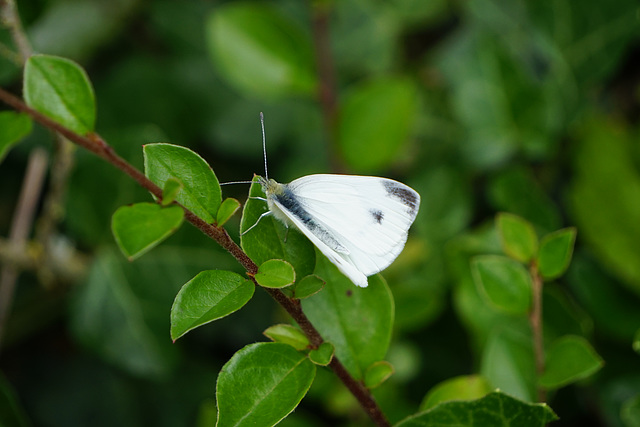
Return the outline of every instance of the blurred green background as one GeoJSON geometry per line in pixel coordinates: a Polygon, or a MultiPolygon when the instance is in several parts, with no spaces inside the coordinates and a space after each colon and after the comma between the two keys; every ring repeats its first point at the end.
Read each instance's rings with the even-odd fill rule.
{"type": "MultiPolygon", "coordinates": [[[[397,372],[375,395],[392,422],[415,412],[426,392],[440,381],[460,375],[487,371],[486,348],[495,344],[497,324],[517,334],[526,324],[486,308],[470,281],[469,258],[476,254],[501,252],[493,222],[496,212],[509,211],[530,220],[541,234],[572,225],[578,228],[576,251],[568,275],[546,287],[544,309],[547,340],[569,333],[586,336],[607,364],[595,377],[549,395],[549,403],[561,419],[553,425],[635,427],[631,403],[640,393],[640,355],[631,348],[640,325],[640,8],[637,0],[485,0],[469,1],[419,0],[261,1],[19,0],[18,7],[34,51],[72,58],[86,68],[97,94],[97,130],[123,157],[142,169],[142,144],[164,141],[190,147],[208,160],[221,182],[248,179],[264,170],[258,112],[265,113],[270,176],[283,183],[310,173],[342,172],[386,176],[408,183],[422,195],[422,207],[402,256],[384,273],[397,302],[394,334],[388,358],[397,372]],[[333,68],[337,109],[328,115],[318,97],[317,63],[333,68]],[[317,41],[323,35],[330,37],[330,55],[319,52],[317,41]],[[321,31],[326,12],[329,32],[321,31]]],[[[206,425],[215,415],[215,379],[220,368],[241,346],[264,339],[260,332],[287,317],[261,290],[242,311],[192,332],[173,345],[169,335],[169,310],[178,288],[202,269],[221,268],[242,272],[233,259],[189,225],[157,248],[131,264],[118,252],[110,232],[110,217],[118,206],[150,198],[121,172],[78,149],[53,247],[60,259],[81,254],[86,270],[78,280],[44,279],[33,271],[22,272],[0,355],[2,401],[18,408],[30,426],[177,426],[206,425]]],[[[367,425],[368,419],[330,372],[321,370],[308,396],[282,426],[367,425]]],[[[49,133],[38,128],[0,164],[0,236],[7,236],[29,152],[38,145],[54,154],[49,133]]],[[[0,86],[19,94],[21,69],[0,56],[0,86]]],[[[223,195],[244,199],[248,188],[229,185],[223,195]]],[[[1,29],[0,41],[12,47],[9,31],[1,29]]],[[[237,238],[238,217],[226,227],[237,238]]]]}

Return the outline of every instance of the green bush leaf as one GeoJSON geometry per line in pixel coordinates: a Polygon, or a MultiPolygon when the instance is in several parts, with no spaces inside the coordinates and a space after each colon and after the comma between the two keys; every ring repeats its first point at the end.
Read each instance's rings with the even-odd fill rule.
{"type": "Polygon", "coordinates": [[[540,244],[540,248],[538,256],[538,265],[539,271],[544,279],[549,280],[559,277],[565,272],[569,265],[572,257],[576,234],[576,229],[572,227],[554,232],[544,236],[540,244]]]}
{"type": "Polygon", "coordinates": [[[318,348],[310,351],[309,354],[309,358],[315,365],[325,366],[329,364],[333,358],[335,350],[334,345],[328,342],[323,342],[318,348]]]}
{"type": "Polygon", "coordinates": [[[636,352],[640,354],[640,330],[639,328],[635,335],[633,343],[633,348],[636,352]]]}
{"type": "Polygon", "coordinates": [[[640,427],[640,393],[635,396],[629,399],[624,402],[620,411],[620,417],[624,423],[625,427],[640,427]]]}
{"type": "Polygon", "coordinates": [[[273,259],[264,262],[258,267],[258,272],[255,276],[256,281],[262,286],[270,288],[280,288],[288,286],[295,282],[295,272],[293,266],[284,260],[273,259]]]}
{"type": "Polygon", "coordinates": [[[394,315],[394,304],[392,295],[386,283],[380,275],[370,276],[368,288],[356,288],[351,281],[344,276],[325,257],[318,254],[316,272],[328,282],[324,290],[302,301],[302,307],[307,316],[324,338],[335,346],[335,353],[350,373],[357,379],[363,379],[365,370],[374,362],[384,359],[389,345],[394,315]]]}
{"type": "Polygon", "coordinates": [[[353,89],[345,98],[342,105],[338,132],[338,141],[348,164],[358,171],[372,171],[387,167],[395,160],[410,136],[414,119],[417,113],[417,105],[416,90],[408,79],[382,79],[369,82],[353,89]]]}
{"type": "Polygon", "coordinates": [[[303,299],[311,296],[315,294],[323,289],[325,285],[325,281],[321,278],[316,275],[308,275],[297,282],[295,286],[293,296],[298,299],[303,299]]]}
{"type": "Polygon", "coordinates": [[[366,370],[364,377],[364,383],[367,388],[375,388],[379,386],[391,376],[394,372],[394,368],[389,362],[385,361],[380,361],[372,363],[366,370]]]}
{"type": "Polygon", "coordinates": [[[167,180],[174,178],[182,182],[183,188],[176,197],[176,201],[208,223],[213,223],[221,203],[221,190],[216,176],[204,159],[194,152],[185,147],[162,143],[148,144],[143,147],[145,171],[146,176],[157,185],[163,189],[167,180]]]}
{"type": "Polygon", "coordinates": [[[176,231],[182,223],[184,215],[183,209],[177,206],[163,207],[153,203],[140,203],[121,207],[113,214],[111,226],[116,242],[125,256],[131,261],[139,257],[150,250],[176,231]]]}
{"type": "Polygon", "coordinates": [[[492,386],[520,399],[532,402],[535,398],[537,382],[535,363],[530,328],[525,332],[510,328],[508,324],[494,327],[487,338],[482,355],[480,374],[487,379],[492,386]]]}
{"type": "Polygon", "coordinates": [[[218,406],[218,427],[235,426],[273,426],[294,410],[309,389],[316,373],[316,367],[306,356],[288,345],[279,343],[257,343],[246,346],[235,354],[224,366],[219,375],[216,387],[216,394],[218,406]]]}
{"type": "Polygon", "coordinates": [[[260,185],[254,181],[250,189],[249,198],[244,206],[240,229],[242,233],[258,222],[251,230],[241,236],[241,247],[250,258],[259,265],[270,259],[283,259],[287,261],[294,267],[297,277],[303,277],[312,273],[315,265],[315,252],[313,244],[303,235],[292,227],[287,230],[284,225],[270,215],[257,221],[260,216],[268,210],[265,201],[253,199],[253,197],[265,197],[260,185]]]}
{"type": "Polygon", "coordinates": [[[15,391],[11,385],[1,372],[0,374],[0,424],[4,427],[27,427],[32,425],[28,418],[26,413],[20,404],[15,391]]]}
{"type": "Polygon", "coordinates": [[[217,225],[220,226],[224,225],[237,211],[240,207],[240,202],[236,199],[232,198],[228,198],[223,201],[218,210],[216,218],[217,225]]]}
{"type": "Polygon", "coordinates": [[[487,380],[483,376],[477,375],[467,375],[451,378],[440,383],[430,389],[420,405],[420,411],[424,411],[432,408],[440,403],[454,400],[457,401],[465,401],[478,399],[486,395],[493,390],[487,380]]]}
{"type": "Polygon", "coordinates": [[[207,40],[212,57],[223,76],[240,90],[251,96],[274,97],[295,94],[313,94],[316,82],[312,48],[309,38],[291,22],[271,7],[257,3],[239,2],[217,7],[207,21],[207,40]]]}
{"type": "Polygon", "coordinates": [[[28,105],[73,131],[82,135],[94,130],[96,114],[95,99],[93,89],[89,79],[82,67],[70,60],[59,57],[47,55],[32,55],[25,64],[23,90],[25,100],[28,105]]]}
{"type": "Polygon", "coordinates": [[[189,331],[197,327],[226,316],[236,311],[245,305],[252,298],[256,285],[236,273],[218,270],[209,270],[201,272],[183,286],[176,296],[171,311],[171,337],[175,341],[189,331]]]}
{"type": "Polygon", "coordinates": [[[529,263],[537,252],[538,246],[538,239],[532,224],[520,217],[509,213],[499,213],[496,218],[496,223],[502,246],[505,253],[512,258],[518,261],[525,263],[529,263]]]}
{"type": "Polygon", "coordinates": [[[4,158],[10,149],[10,148],[31,132],[32,126],[32,120],[28,115],[11,111],[2,111],[0,114],[0,163],[4,158]]]}
{"type": "Polygon", "coordinates": [[[501,392],[497,391],[489,394],[477,400],[460,402],[456,401],[443,403],[427,411],[411,416],[397,424],[396,427],[423,427],[427,426],[450,427],[484,427],[488,426],[495,427],[544,427],[548,423],[558,419],[554,412],[544,403],[533,404],[521,401],[501,392]]]}
{"type": "Polygon", "coordinates": [[[174,178],[169,178],[165,183],[163,190],[161,205],[163,206],[167,206],[174,202],[178,194],[183,187],[183,184],[178,179],[174,178]]]}
{"type": "Polygon", "coordinates": [[[524,314],[528,312],[531,304],[531,279],[525,268],[519,263],[506,257],[494,255],[483,255],[475,257],[472,261],[472,270],[474,282],[480,291],[493,306],[505,312],[513,314],[524,314]]]}
{"type": "Polygon", "coordinates": [[[278,342],[290,345],[297,350],[303,350],[307,348],[309,344],[309,340],[300,329],[288,324],[277,324],[279,325],[274,325],[266,329],[263,334],[275,342],[278,342]]]}
{"type": "Polygon", "coordinates": [[[555,341],[551,347],[547,350],[545,371],[540,380],[540,384],[547,389],[554,389],[559,388],[589,376],[598,371],[603,366],[604,362],[591,346],[588,341],[581,337],[577,336],[565,336],[555,341]]]}

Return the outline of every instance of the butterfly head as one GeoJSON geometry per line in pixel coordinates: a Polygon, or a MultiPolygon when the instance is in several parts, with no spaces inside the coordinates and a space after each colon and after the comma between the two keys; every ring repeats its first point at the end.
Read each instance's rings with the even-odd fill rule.
{"type": "Polygon", "coordinates": [[[273,197],[283,193],[284,189],[283,185],[279,183],[272,179],[268,179],[258,175],[258,180],[267,198],[273,197]]]}

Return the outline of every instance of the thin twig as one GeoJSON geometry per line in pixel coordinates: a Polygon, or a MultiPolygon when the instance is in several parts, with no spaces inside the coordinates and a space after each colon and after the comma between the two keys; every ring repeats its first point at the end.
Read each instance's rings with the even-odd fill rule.
{"type": "Polygon", "coordinates": [[[21,62],[23,65],[32,53],[32,49],[27,37],[22,26],[17,7],[14,0],[0,0],[0,15],[4,25],[8,28],[12,35],[12,37],[21,56],[21,62]]]}
{"type": "MultiPolygon", "coordinates": [[[[15,109],[26,113],[43,126],[55,131],[110,163],[132,178],[144,188],[160,199],[163,191],[142,173],[123,159],[97,134],[91,133],[86,136],[79,135],[26,105],[18,98],[0,88],[0,99],[15,109]]],[[[185,218],[205,234],[214,240],[230,253],[245,269],[253,281],[257,284],[253,276],[257,273],[258,267],[231,238],[224,229],[207,223],[187,209],[181,205],[185,212],[185,218]]],[[[361,405],[376,424],[380,426],[391,426],[369,391],[349,374],[335,356],[330,366],[345,385],[354,395],[361,405]]],[[[264,289],[286,310],[299,325],[314,346],[320,345],[324,340],[303,312],[298,301],[290,299],[279,289],[264,289]]]]}
{"type": "MultiPolygon", "coordinates": [[[[532,298],[533,300],[532,309],[529,316],[529,321],[532,329],[534,353],[537,375],[538,379],[544,372],[545,366],[544,353],[543,330],[542,307],[542,298],[543,282],[538,270],[537,262],[534,260],[530,265],[530,273],[532,280],[532,298]]],[[[546,393],[544,388],[538,385],[538,400],[543,403],[546,399],[546,393]]]]}
{"type": "MultiPolygon", "coordinates": [[[[18,203],[14,215],[9,236],[11,251],[22,251],[30,232],[35,212],[45,177],[46,168],[48,161],[48,156],[44,149],[38,147],[31,152],[28,163],[18,203]]],[[[19,275],[19,271],[14,264],[5,263],[0,278],[0,345],[12,304],[15,287],[19,275]]]]}

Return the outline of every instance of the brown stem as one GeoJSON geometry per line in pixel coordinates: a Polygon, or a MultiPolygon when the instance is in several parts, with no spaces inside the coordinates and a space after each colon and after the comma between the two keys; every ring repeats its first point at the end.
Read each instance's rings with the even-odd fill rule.
{"type": "MultiPolygon", "coordinates": [[[[535,260],[530,264],[530,273],[532,280],[532,292],[533,302],[532,309],[529,316],[529,321],[532,329],[534,353],[537,374],[538,378],[544,373],[545,365],[544,353],[543,332],[542,305],[542,298],[543,282],[538,270],[538,266],[535,260]]],[[[546,393],[544,388],[538,385],[538,400],[543,403],[546,399],[546,393]]]]}
{"type": "MultiPolygon", "coordinates": [[[[55,131],[110,163],[132,178],[144,188],[160,199],[163,191],[142,173],[116,154],[114,150],[97,134],[91,133],[86,136],[79,135],[24,104],[21,100],[0,88],[0,99],[17,110],[26,113],[43,126],[55,131]]],[[[251,278],[257,273],[258,267],[227,234],[226,230],[207,223],[187,209],[183,207],[185,214],[185,218],[205,234],[214,240],[230,253],[244,267],[251,278]]],[[[361,405],[376,424],[380,426],[386,426],[390,425],[369,391],[349,374],[335,356],[330,366],[345,385],[354,395],[361,405]]],[[[292,300],[279,290],[264,288],[292,317],[299,325],[314,346],[320,345],[324,340],[303,312],[298,300],[292,300]]]]}
{"type": "Polygon", "coordinates": [[[334,171],[342,172],[345,168],[340,155],[337,141],[338,135],[338,107],[333,56],[331,52],[329,27],[330,21],[331,3],[324,1],[313,1],[312,6],[312,26],[315,56],[318,79],[318,97],[322,110],[329,148],[330,158],[334,171]]]}
{"type": "MultiPolygon", "coordinates": [[[[48,159],[47,153],[42,148],[36,148],[31,152],[18,203],[14,215],[9,236],[10,248],[14,252],[22,250],[30,232],[45,176],[48,159]]],[[[3,266],[2,274],[0,276],[0,344],[5,329],[5,325],[11,308],[15,286],[19,273],[18,267],[7,262],[3,266]]]]}

